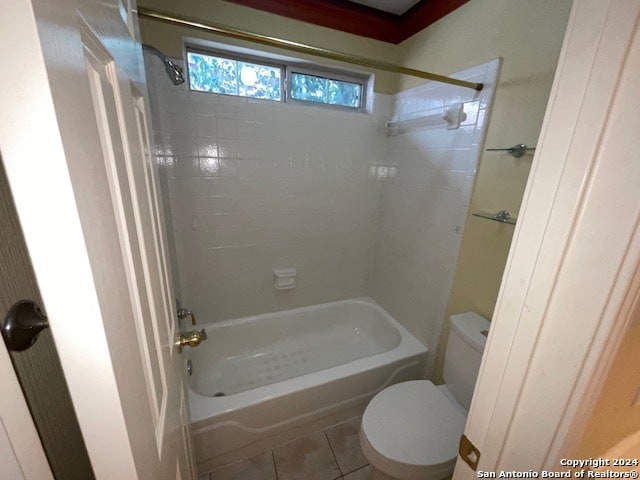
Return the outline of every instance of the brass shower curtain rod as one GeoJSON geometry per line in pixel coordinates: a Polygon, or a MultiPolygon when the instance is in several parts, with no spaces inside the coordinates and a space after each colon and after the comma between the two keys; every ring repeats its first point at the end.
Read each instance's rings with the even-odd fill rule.
{"type": "Polygon", "coordinates": [[[335,51],[241,30],[219,24],[204,22],[170,13],[138,6],[138,16],[144,18],[181,26],[202,30],[232,38],[284,49],[352,64],[416,77],[473,89],[479,91],[483,89],[483,84],[470,82],[397,65],[335,51]]]}

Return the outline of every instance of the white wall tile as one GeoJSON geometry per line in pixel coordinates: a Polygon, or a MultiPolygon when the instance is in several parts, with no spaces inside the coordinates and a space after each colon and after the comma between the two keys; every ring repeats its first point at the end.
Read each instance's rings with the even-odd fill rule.
{"type": "MultiPolygon", "coordinates": [[[[170,204],[179,287],[183,303],[193,309],[203,321],[213,321],[370,294],[435,353],[448,297],[481,145],[484,138],[491,87],[479,92],[431,83],[392,96],[376,94],[373,112],[366,114],[192,92],[164,84],[162,67],[153,65],[150,69],[156,142],[154,149],[167,184],[165,198],[170,204]],[[467,118],[459,129],[448,130],[443,126],[414,129],[388,138],[383,124],[393,117],[397,119],[442,112],[446,106],[464,101],[467,118]],[[294,291],[278,291],[273,288],[272,268],[295,267],[298,271],[298,284],[294,291]]],[[[497,65],[481,65],[459,73],[459,78],[481,78],[487,71],[496,76],[497,65]]]]}
{"type": "MultiPolygon", "coordinates": [[[[156,114],[164,137],[156,149],[162,156],[167,178],[183,302],[210,321],[367,294],[380,198],[380,185],[366,179],[369,163],[383,164],[385,139],[381,134],[381,122],[388,117],[391,100],[383,95],[386,113],[378,105],[374,122],[371,115],[259,101],[192,92],[168,87],[154,97],[158,103],[156,114]],[[299,273],[296,292],[280,292],[273,289],[272,268],[277,267],[297,267],[299,273]]],[[[161,69],[153,69],[154,80],[161,80],[164,73],[161,69]]]]}
{"type": "MultiPolygon", "coordinates": [[[[215,138],[218,136],[217,127],[217,122],[215,116],[203,116],[197,115],[195,120],[196,120],[195,130],[197,137],[210,137],[215,138]]],[[[208,107],[208,111],[211,111],[209,103],[203,106],[208,107]]]]}

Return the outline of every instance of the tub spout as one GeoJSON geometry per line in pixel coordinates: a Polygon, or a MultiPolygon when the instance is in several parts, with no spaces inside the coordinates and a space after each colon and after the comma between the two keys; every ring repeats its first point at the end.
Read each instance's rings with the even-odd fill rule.
{"type": "Polygon", "coordinates": [[[182,333],[178,336],[175,342],[177,349],[178,353],[182,353],[184,346],[187,345],[191,347],[195,347],[201,344],[201,342],[207,339],[207,335],[204,328],[200,331],[193,331],[182,333]]]}

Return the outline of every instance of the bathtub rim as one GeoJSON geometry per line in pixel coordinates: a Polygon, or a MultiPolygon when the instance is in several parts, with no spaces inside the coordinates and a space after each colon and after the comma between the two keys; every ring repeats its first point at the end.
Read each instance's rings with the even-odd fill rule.
{"type": "Polygon", "coordinates": [[[259,314],[247,316],[228,319],[216,322],[213,321],[199,324],[202,328],[212,328],[216,329],[236,325],[240,325],[269,317],[275,317],[281,314],[295,314],[304,311],[314,311],[323,309],[331,306],[349,303],[362,303],[370,306],[377,310],[387,319],[392,319],[398,325],[400,325],[395,318],[391,315],[380,305],[370,297],[364,296],[352,298],[299,307],[290,309],[267,312],[259,314]]]}
{"type": "MultiPolygon", "coordinates": [[[[200,422],[272,399],[294,393],[313,386],[329,383],[337,378],[342,378],[385,365],[409,357],[428,354],[428,348],[419,341],[391,315],[370,297],[359,297],[309,306],[228,320],[213,323],[217,326],[225,326],[248,322],[256,319],[281,313],[312,309],[319,309],[346,303],[361,303],[374,308],[397,330],[400,335],[400,342],[396,347],[386,351],[351,361],[344,364],[305,374],[300,376],[226,396],[217,397],[200,395],[196,392],[185,382],[189,400],[192,424],[200,422]]],[[[185,366],[188,359],[188,354],[185,358],[185,366]]],[[[208,324],[203,324],[205,330],[208,324]]]]}

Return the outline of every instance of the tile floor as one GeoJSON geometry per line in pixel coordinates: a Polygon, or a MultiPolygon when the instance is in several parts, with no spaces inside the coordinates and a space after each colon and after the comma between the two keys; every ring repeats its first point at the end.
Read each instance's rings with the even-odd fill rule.
{"type": "Polygon", "coordinates": [[[356,417],[344,422],[333,426],[323,431],[319,431],[305,437],[297,439],[251,458],[218,468],[211,472],[200,476],[198,480],[372,480],[371,469],[359,446],[358,434],[361,418],[356,417]]]}

